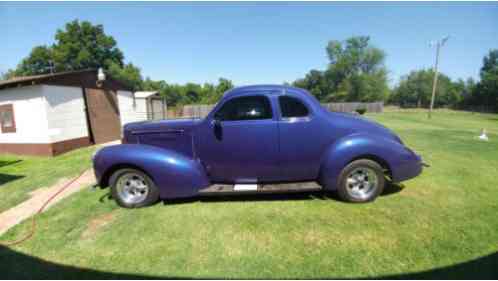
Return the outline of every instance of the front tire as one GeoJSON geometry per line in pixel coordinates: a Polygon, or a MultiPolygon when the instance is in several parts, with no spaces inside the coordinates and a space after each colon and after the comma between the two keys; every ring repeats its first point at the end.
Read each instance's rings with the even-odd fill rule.
{"type": "Polygon", "coordinates": [[[154,183],[147,174],[139,170],[130,168],[123,169],[120,169],[113,173],[109,181],[111,186],[111,192],[112,196],[121,207],[130,208],[137,208],[151,205],[158,201],[159,197],[159,191],[154,183]]]}
{"type": "Polygon", "coordinates": [[[348,164],[342,171],[339,177],[337,190],[340,198],[344,201],[358,203],[369,202],[375,200],[383,191],[385,184],[385,176],[382,167],[377,162],[366,159],[359,159],[361,160],[356,160],[348,164]]]}

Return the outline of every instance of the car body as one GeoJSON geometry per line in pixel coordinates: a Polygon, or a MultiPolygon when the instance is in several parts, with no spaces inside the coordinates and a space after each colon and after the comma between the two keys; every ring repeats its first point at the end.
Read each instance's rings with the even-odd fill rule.
{"type": "MultiPolygon", "coordinates": [[[[218,184],[218,191],[224,185],[255,186],[269,184],[293,184],[293,191],[299,190],[295,184],[313,182],[326,191],[337,189],[342,173],[349,164],[357,160],[367,160],[376,164],[372,171],[379,166],[392,182],[401,182],[421,174],[423,164],[421,157],[405,146],[396,134],[379,124],[357,115],[331,112],[321,106],[318,100],[303,89],[288,86],[272,85],[257,85],[236,88],[227,92],[205,118],[150,121],[125,124],[123,131],[123,144],[102,148],[94,157],[94,170],[100,186],[112,185],[111,177],[117,170],[130,169],[141,171],[157,189],[158,196],[163,199],[194,197],[218,184]]],[[[357,171],[357,175],[346,180],[352,183],[361,178],[361,171],[357,171]]],[[[239,193],[233,188],[219,194],[239,193]]],[[[290,189],[273,187],[273,191],[287,191],[290,189]]],[[[347,200],[352,201],[371,201],[373,197],[366,200],[347,200]]],[[[250,189],[256,193],[260,188],[250,189]]]]}

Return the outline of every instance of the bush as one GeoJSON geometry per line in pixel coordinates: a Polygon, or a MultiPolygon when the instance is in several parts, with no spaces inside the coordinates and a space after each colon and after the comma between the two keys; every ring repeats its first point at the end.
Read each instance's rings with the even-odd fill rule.
{"type": "Polygon", "coordinates": [[[367,109],[365,108],[359,108],[355,110],[358,114],[362,115],[366,113],[367,111],[367,109]]]}

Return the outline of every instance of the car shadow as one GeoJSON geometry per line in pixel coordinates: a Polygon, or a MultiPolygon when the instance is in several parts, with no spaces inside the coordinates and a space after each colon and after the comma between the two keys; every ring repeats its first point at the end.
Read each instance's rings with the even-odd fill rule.
{"type": "MultiPolygon", "coordinates": [[[[110,272],[78,267],[56,263],[25,254],[4,246],[0,246],[0,266],[2,279],[110,279],[195,279],[185,275],[181,277],[179,276],[165,276],[150,274],[141,274],[110,272]]],[[[498,252],[497,252],[465,262],[445,267],[418,272],[394,275],[376,276],[366,277],[373,279],[494,279],[498,278],[498,252]]],[[[338,276],[330,276],[329,279],[345,279],[338,276]]],[[[365,277],[359,277],[351,279],[365,279],[365,277]]],[[[293,276],[288,276],[285,278],[293,278],[293,276]]],[[[221,276],[219,279],[225,278],[221,276]]],[[[210,279],[214,277],[209,276],[210,279]]]]}
{"type": "Polygon", "coordinates": [[[388,196],[401,192],[405,187],[405,185],[399,183],[395,183],[388,181],[387,181],[382,194],[379,196],[388,196]]]}
{"type": "MultiPolygon", "coordinates": [[[[163,204],[181,204],[197,202],[245,202],[250,201],[261,202],[265,201],[306,200],[327,200],[331,199],[337,201],[342,201],[336,191],[315,191],[313,192],[308,192],[280,193],[242,194],[207,196],[203,196],[188,198],[163,200],[163,204]]],[[[404,185],[390,182],[386,182],[386,185],[381,196],[389,196],[401,192],[405,187],[404,185]]]]}
{"type": "Polygon", "coordinates": [[[197,202],[243,202],[252,201],[256,202],[271,201],[300,200],[328,200],[331,196],[326,192],[303,192],[299,193],[295,193],[279,194],[240,194],[228,195],[206,196],[200,196],[191,198],[173,199],[163,200],[164,205],[173,204],[183,204],[197,202]]]}
{"type": "MultiPolygon", "coordinates": [[[[216,195],[218,196],[199,196],[187,198],[165,199],[160,201],[163,205],[178,204],[185,204],[197,202],[245,202],[252,201],[256,202],[273,201],[282,201],[315,200],[329,200],[342,201],[336,191],[316,191],[312,192],[304,192],[282,193],[272,193],[250,194],[216,195]]],[[[400,192],[406,187],[402,184],[398,184],[390,182],[387,182],[383,192],[380,196],[389,196],[400,192]]],[[[110,200],[112,200],[111,192],[107,192],[98,198],[99,203],[105,203],[110,200]]]]}

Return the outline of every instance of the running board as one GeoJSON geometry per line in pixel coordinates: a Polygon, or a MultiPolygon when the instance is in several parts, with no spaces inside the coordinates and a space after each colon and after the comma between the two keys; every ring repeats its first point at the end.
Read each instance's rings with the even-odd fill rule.
{"type": "Polygon", "coordinates": [[[229,184],[215,184],[211,185],[206,188],[200,190],[198,194],[207,196],[218,195],[245,194],[275,193],[288,193],[311,192],[321,191],[322,187],[314,181],[307,182],[280,183],[276,184],[235,184],[237,185],[229,184]]]}

